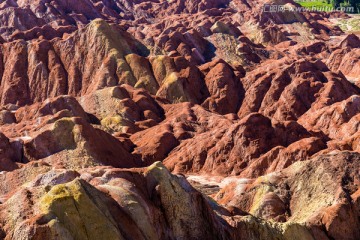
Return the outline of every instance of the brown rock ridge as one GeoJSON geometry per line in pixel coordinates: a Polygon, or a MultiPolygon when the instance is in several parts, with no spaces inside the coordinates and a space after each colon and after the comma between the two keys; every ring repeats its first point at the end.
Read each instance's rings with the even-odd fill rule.
{"type": "MultiPolygon", "coordinates": [[[[244,186],[243,189],[234,188],[234,182],[223,188],[214,198],[219,202],[226,205],[236,207],[248,212],[252,215],[258,217],[265,219],[271,219],[278,223],[279,231],[284,231],[286,236],[288,231],[298,232],[301,239],[356,239],[360,237],[358,211],[359,207],[358,202],[359,177],[358,173],[359,165],[359,154],[350,152],[334,152],[326,155],[322,155],[311,160],[294,164],[290,167],[282,171],[263,176],[244,186]],[[345,171],[338,171],[342,169],[345,171]]],[[[261,233],[257,233],[260,239],[263,239],[261,233]]],[[[262,224],[257,223],[258,227],[262,224]]]]}
{"type": "MultiPolygon", "coordinates": [[[[2,224],[2,238],[7,239],[13,239],[13,236],[24,236],[34,239],[54,239],[58,237],[62,239],[72,238],[77,239],[95,239],[105,237],[113,239],[176,239],[183,238],[187,239],[210,238],[225,239],[229,237],[227,226],[212,210],[207,200],[188,183],[184,177],[171,175],[160,162],[147,168],[126,170],[106,167],[92,168],[84,168],[80,172],[63,169],[50,170],[48,166],[38,162],[38,164],[28,168],[17,170],[11,173],[13,177],[19,176],[28,183],[27,186],[12,185],[17,188],[7,193],[3,188],[1,193],[2,203],[0,210],[0,217],[2,224]],[[24,171],[31,169],[39,175],[21,175],[24,171]],[[194,208],[187,208],[190,204],[194,208]],[[178,205],[180,200],[183,206],[178,205]]],[[[10,183],[10,177],[4,183],[10,183]]]]}

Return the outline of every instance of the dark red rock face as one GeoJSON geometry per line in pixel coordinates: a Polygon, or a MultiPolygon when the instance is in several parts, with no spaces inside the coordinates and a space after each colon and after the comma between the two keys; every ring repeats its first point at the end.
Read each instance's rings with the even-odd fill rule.
{"type": "Polygon", "coordinates": [[[337,13],[283,11],[269,13],[263,10],[265,5],[270,4],[296,8],[301,6],[290,0],[147,0],[7,0],[0,3],[0,239],[155,239],[285,239],[360,240],[360,42],[358,32],[349,25],[360,23],[360,17],[337,13]]]}

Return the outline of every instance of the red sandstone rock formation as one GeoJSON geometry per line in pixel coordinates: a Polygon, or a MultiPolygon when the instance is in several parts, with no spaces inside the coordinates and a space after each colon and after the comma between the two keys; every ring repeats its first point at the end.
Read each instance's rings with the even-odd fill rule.
{"type": "Polygon", "coordinates": [[[358,34],[343,32],[330,18],[352,18],[346,14],[290,11],[271,13],[263,11],[265,4],[285,4],[288,8],[300,6],[290,0],[173,0],[146,1],[138,0],[53,0],[7,0],[0,3],[0,238],[5,239],[299,239],[360,239],[359,165],[360,159],[360,42],[358,34]]]}

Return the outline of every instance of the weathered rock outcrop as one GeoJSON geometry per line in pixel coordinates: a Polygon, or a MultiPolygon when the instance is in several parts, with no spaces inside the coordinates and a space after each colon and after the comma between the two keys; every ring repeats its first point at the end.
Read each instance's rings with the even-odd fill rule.
{"type": "Polygon", "coordinates": [[[280,230],[292,225],[301,232],[301,239],[356,239],[360,237],[359,226],[358,198],[359,178],[358,172],[359,166],[359,154],[348,152],[335,152],[330,154],[317,157],[309,161],[300,162],[282,171],[260,177],[245,186],[242,190],[238,190],[231,185],[224,187],[215,197],[216,200],[226,205],[230,205],[244,210],[255,216],[267,219],[272,219],[277,222],[282,222],[280,230]],[[346,171],[338,171],[343,168],[346,171]]]}
{"type": "MultiPolygon", "coordinates": [[[[106,237],[110,239],[189,239],[208,238],[225,239],[230,237],[225,224],[212,210],[208,200],[188,184],[183,176],[172,176],[161,163],[157,163],[147,168],[127,170],[103,167],[97,168],[86,168],[78,172],[61,169],[53,170],[34,176],[26,175],[27,186],[20,186],[5,197],[3,190],[1,196],[3,200],[0,210],[3,239],[14,239],[14,236],[23,236],[35,239],[70,239],[96,239],[106,237]]],[[[42,169],[40,165],[34,169],[42,169]]]]}

